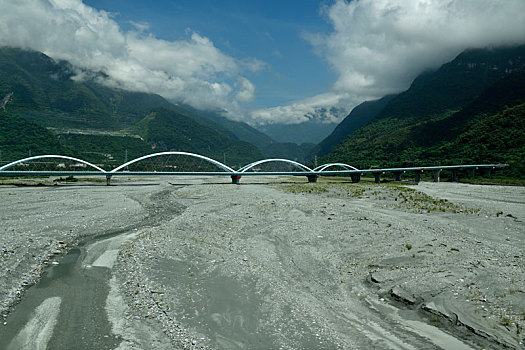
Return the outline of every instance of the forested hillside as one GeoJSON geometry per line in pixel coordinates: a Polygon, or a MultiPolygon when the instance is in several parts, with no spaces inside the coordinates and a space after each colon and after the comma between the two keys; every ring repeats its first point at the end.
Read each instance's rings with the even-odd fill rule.
{"type": "Polygon", "coordinates": [[[435,72],[424,74],[416,79],[410,89],[392,98],[374,118],[360,128],[352,132],[325,157],[322,161],[342,161],[363,168],[374,167],[466,163],[511,162],[515,173],[523,167],[523,147],[524,141],[522,105],[525,101],[524,87],[525,83],[525,46],[516,48],[467,51],[435,72]]]}
{"type": "Polygon", "coordinates": [[[4,161],[36,154],[55,153],[73,155],[94,162],[115,163],[157,151],[177,150],[200,153],[223,161],[225,157],[233,165],[243,164],[266,157],[256,147],[245,141],[252,139],[265,145],[273,142],[270,138],[245,124],[218,117],[212,118],[201,115],[198,111],[172,104],[158,95],[115,89],[99,84],[102,73],[82,71],[63,61],[57,62],[41,53],[13,48],[0,47],[0,98],[9,93],[13,93],[0,122],[3,132],[0,138],[0,152],[4,161]]]}
{"type": "Polygon", "coordinates": [[[253,160],[264,158],[258,148],[251,144],[243,141],[234,140],[224,135],[217,133],[215,130],[199,124],[193,120],[177,113],[163,108],[156,108],[138,123],[134,126],[134,131],[144,139],[156,152],[160,152],[169,150],[184,151],[201,154],[222,161],[226,158],[228,164],[239,167],[253,160]]]}

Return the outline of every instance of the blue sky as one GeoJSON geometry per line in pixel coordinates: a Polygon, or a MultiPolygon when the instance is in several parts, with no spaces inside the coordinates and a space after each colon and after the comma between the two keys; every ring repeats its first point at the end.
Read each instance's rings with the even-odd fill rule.
{"type": "Polygon", "coordinates": [[[315,54],[313,45],[305,39],[305,35],[319,33],[327,33],[332,29],[322,13],[322,9],[333,1],[317,0],[291,0],[285,1],[269,0],[185,0],[179,1],[95,0],[86,0],[84,3],[97,9],[111,12],[122,28],[129,30],[135,29],[132,23],[148,24],[150,32],[158,38],[170,41],[183,40],[188,36],[188,30],[194,31],[212,40],[215,46],[228,55],[241,59],[251,57],[264,61],[268,65],[263,71],[245,75],[255,84],[258,97],[248,104],[249,108],[258,109],[286,104],[322,93],[330,89],[336,78],[335,72],[331,70],[325,59],[315,54]]]}

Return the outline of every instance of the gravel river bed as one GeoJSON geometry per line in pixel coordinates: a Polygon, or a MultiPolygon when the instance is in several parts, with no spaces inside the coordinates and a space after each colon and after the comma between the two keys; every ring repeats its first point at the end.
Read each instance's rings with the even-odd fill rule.
{"type": "Polygon", "coordinates": [[[150,178],[118,179],[113,187],[90,182],[53,186],[0,186],[0,317],[0,349],[37,349],[96,348],[103,349],[510,349],[525,349],[525,188],[425,182],[416,185],[351,183],[329,178],[307,184],[303,178],[263,177],[243,178],[240,185],[229,184],[229,178],[203,177],[150,178]]]}

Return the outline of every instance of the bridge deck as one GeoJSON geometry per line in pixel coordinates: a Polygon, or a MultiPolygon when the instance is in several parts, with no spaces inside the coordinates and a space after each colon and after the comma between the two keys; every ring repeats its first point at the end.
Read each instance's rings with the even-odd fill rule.
{"type": "MultiPolygon", "coordinates": [[[[397,180],[401,180],[402,173],[415,172],[415,182],[420,180],[421,172],[433,172],[434,181],[439,181],[439,176],[442,170],[452,171],[452,180],[457,182],[458,170],[466,170],[471,174],[478,169],[482,169],[487,173],[495,169],[504,168],[508,164],[487,164],[430,166],[371,169],[359,169],[343,163],[331,163],[312,169],[305,165],[297,162],[285,159],[266,159],[257,161],[235,170],[226,165],[205,156],[185,152],[171,151],[146,155],[128,162],[108,171],[96,165],[77,158],[59,155],[41,155],[18,160],[0,167],[0,176],[106,176],[108,186],[113,176],[146,176],[150,175],[161,176],[230,176],[233,183],[238,183],[241,176],[266,176],[271,175],[306,176],[309,182],[315,182],[319,176],[351,176],[353,182],[359,182],[362,175],[371,173],[375,178],[375,182],[380,182],[380,176],[386,173],[393,173],[397,180]],[[197,158],[200,162],[204,161],[220,169],[222,171],[157,171],[153,169],[149,171],[135,171],[123,170],[136,163],[153,158],[165,156],[180,156],[197,158]],[[40,170],[10,169],[29,164],[34,161],[39,161],[41,165],[54,158],[62,161],[72,161],[76,162],[75,166],[87,167],[94,170],[40,170]],[[294,171],[259,171],[255,168],[271,162],[283,163],[296,169],[294,171]],[[344,169],[332,170],[325,170],[334,167],[339,167],[344,169]]],[[[65,167],[64,163],[55,167],[65,167]]]]}

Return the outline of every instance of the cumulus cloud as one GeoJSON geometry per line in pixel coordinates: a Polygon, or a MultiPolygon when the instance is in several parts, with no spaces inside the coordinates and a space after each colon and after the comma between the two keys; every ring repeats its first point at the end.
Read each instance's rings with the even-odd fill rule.
{"type": "Polygon", "coordinates": [[[239,91],[236,96],[236,100],[240,102],[247,102],[252,101],[255,97],[255,86],[247,79],[243,77],[240,77],[237,82],[236,85],[239,89],[239,91]]]}
{"type": "Polygon", "coordinates": [[[335,110],[346,109],[346,113],[339,113],[339,120],[345,117],[353,107],[363,101],[406,90],[415,77],[426,70],[434,69],[451,60],[465,49],[518,44],[525,44],[525,0],[356,0],[337,0],[332,5],[324,8],[323,13],[333,28],[333,32],[326,34],[308,34],[304,36],[313,44],[316,53],[325,58],[338,75],[330,93],[288,105],[254,112],[252,117],[266,123],[279,122],[296,123],[300,120],[307,120],[315,110],[324,110],[325,96],[338,96],[333,99],[335,110]],[[321,105],[314,104],[319,100],[321,105]]]}
{"type": "Polygon", "coordinates": [[[414,78],[424,70],[433,69],[452,59],[465,49],[525,43],[525,0],[402,0],[357,0],[353,1],[337,0],[334,5],[326,9],[326,13],[334,29],[333,34],[313,36],[311,40],[318,52],[328,60],[339,75],[333,90],[362,95],[373,95],[377,97],[406,89],[414,78]]]}
{"type": "MultiPolygon", "coordinates": [[[[103,72],[108,77],[101,82],[110,86],[131,90],[157,93],[167,98],[192,105],[197,108],[229,111],[230,114],[242,112],[238,102],[248,101],[254,97],[255,88],[251,82],[239,74],[246,70],[257,71],[265,68],[264,62],[254,59],[238,60],[225,54],[215,46],[211,40],[196,33],[191,33],[186,40],[174,41],[161,40],[145,32],[149,29],[147,23],[134,23],[135,31],[123,31],[109,13],[86,6],[81,0],[16,0],[18,1],[0,1],[0,45],[18,47],[40,51],[57,60],[67,60],[75,66],[97,72],[103,72]]],[[[79,74],[76,79],[81,80],[84,76],[79,74]]]]}

